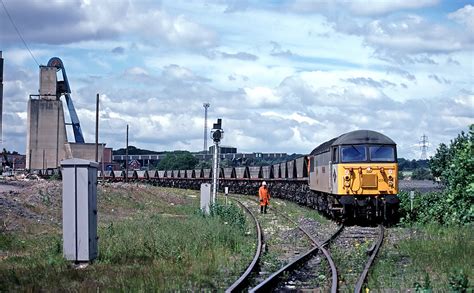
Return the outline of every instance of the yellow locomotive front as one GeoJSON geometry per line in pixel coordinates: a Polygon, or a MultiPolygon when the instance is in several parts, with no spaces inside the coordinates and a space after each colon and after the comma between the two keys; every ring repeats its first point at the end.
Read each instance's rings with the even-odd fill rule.
{"type": "Polygon", "coordinates": [[[398,192],[398,182],[397,178],[398,168],[395,156],[395,146],[379,145],[346,145],[340,147],[341,159],[337,166],[337,173],[342,175],[338,177],[337,188],[334,193],[341,196],[352,195],[396,195],[398,192]]]}
{"type": "Polygon", "coordinates": [[[395,220],[399,202],[397,195],[398,191],[398,167],[396,157],[396,144],[388,137],[378,132],[366,130],[359,130],[344,134],[320,145],[311,153],[310,162],[310,188],[316,193],[318,206],[334,215],[338,214],[345,218],[382,218],[386,220],[395,220]]]}

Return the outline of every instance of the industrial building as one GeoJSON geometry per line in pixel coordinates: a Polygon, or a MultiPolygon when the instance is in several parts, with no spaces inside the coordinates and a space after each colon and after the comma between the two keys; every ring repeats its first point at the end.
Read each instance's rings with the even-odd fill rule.
{"type": "MultiPolygon", "coordinates": [[[[226,147],[226,151],[230,151],[227,153],[221,151],[219,156],[221,160],[230,160],[255,159],[265,159],[272,160],[286,157],[288,153],[237,153],[237,148],[233,147],[226,147]]],[[[130,169],[144,169],[153,168],[150,166],[156,166],[160,160],[166,157],[167,153],[162,153],[156,154],[131,155],[128,155],[128,160],[130,169]]],[[[212,153],[200,152],[192,153],[193,156],[201,161],[211,161],[213,156],[212,153]]],[[[122,164],[126,162],[127,156],[125,155],[112,155],[112,161],[122,164]]],[[[213,146],[209,148],[213,150],[213,146]]]]}
{"type": "MultiPolygon", "coordinates": [[[[75,110],[72,99],[70,95],[71,91],[64,66],[60,58],[55,58],[50,59],[47,66],[40,66],[39,89],[39,94],[30,95],[28,102],[27,113],[27,138],[26,161],[26,168],[30,170],[47,169],[59,168],[61,161],[65,159],[78,158],[96,162],[96,144],[92,143],[85,143],[78,117],[75,110]],[[71,123],[65,123],[65,119],[63,107],[62,96],[66,97],[65,98],[71,119],[71,123]],[[75,138],[75,142],[69,142],[67,136],[66,125],[72,125],[75,138]],[[62,76],[58,80],[58,72],[62,72],[62,76]]],[[[111,149],[107,153],[104,142],[98,145],[98,162],[111,162],[111,149]],[[103,155],[108,155],[108,159],[103,155]]]]}

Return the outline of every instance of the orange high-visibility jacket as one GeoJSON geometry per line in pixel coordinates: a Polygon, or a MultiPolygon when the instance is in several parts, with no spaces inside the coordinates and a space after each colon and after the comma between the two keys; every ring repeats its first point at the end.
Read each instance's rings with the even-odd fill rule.
{"type": "Polygon", "coordinates": [[[269,204],[270,194],[268,190],[268,188],[264,188],[264,186],[261,186],[259,189],[259,193],[260,205],[263,206],[267,205],[269,204]]]}

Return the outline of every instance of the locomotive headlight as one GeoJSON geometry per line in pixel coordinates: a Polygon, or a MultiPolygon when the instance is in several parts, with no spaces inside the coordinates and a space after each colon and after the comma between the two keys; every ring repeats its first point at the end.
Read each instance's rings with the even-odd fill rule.
{"type": "Polygon", "coordinates": [[[388,180],[388,182],[387,182],[389,187],[392,188],[394,188],[394,177],[392,176],[393,172],[390,172],[393,170],[389,170],[389,175],[387,176],[388,180]]]}
{"type": "Polygon", "coordinates": [[[350,175],[350,171],[347,169],[345,169],[345,173],[344,178],[345,181],[350,181],[351,177],[350,175]]]}
{"type": "Polygon", "coordinates": [[[370,167],[371,166],[367,167],[367,173],[371,173],[372,172],[372,168],[370,167]]]}
{"type": "Polygon", "coordinates": [[[391,169],[389,169],[388,172],[389,175],[392,175],[393,174],[393,170],[391,169]]]}

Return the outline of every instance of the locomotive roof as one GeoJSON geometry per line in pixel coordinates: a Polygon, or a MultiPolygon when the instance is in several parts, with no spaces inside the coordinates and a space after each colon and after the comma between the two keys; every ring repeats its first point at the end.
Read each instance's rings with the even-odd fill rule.
{"type": "Polygon", "coordinates": [[[371,144],[396,145],[394,141],[388,137],[383,134],[374,131],[368,130],[358,130],[350,132],[341,135],[328,141],[323,143],[314,149],[311,153],[311,155],[315,155],[323,153],[329,151],[330,146],[339,145],[364,144],[371,144]]]}

